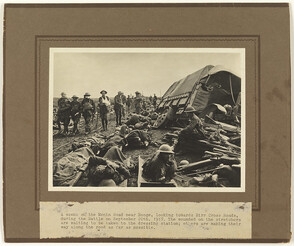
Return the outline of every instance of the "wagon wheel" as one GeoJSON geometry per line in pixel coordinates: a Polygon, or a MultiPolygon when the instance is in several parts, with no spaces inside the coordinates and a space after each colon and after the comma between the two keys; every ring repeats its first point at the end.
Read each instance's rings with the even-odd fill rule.
{"type": "Polygon", "coordinates": [[[167,117],[168,113],[168,110],[166,110],[161,114],[159,115],[153,126],[153,127],[158,128],[162,127],[169,121],[167,117]]]}

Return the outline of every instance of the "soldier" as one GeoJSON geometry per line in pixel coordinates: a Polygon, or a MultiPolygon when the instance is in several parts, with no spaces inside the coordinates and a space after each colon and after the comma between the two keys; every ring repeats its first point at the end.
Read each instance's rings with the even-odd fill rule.
{"type": "Polygon", "coordinates": [[[130,114],[130,112],[132,104],[132,100],[129,94],[126,101],[127,108],[128,110],[128,114],[130,114]]]}
{"type": "Polygon", "coordinates": [[[134,103],[135,105],[136,114],[141,114],[142,106],[142,102],[141,93],[137,91],[136,93],[135,91],[136,95],[134,103]]]}
{"type": "MultiPolygon", "coordinates": [[[[203,124],[200,118],[195,114],[196,110],[193,106],[189,105],[190,106],[187,106],[184,112],[188,115],[189,119],[190,122],[188,126],[182,130],[181,131],[178,137],[178,141],[174,149],[178,156],[179,155],[183,155],[187,148],[185,147],[188,145],[192,142],[192,143],[198,140],[201,140],[206,138],[205,132],[206,134],[206,132],[203,127],[203,124]]],[[[195,151],[197,151],[196,148],[195,151]]]]}
{"type": "Polygon", "coordinates": [[[72,98],[73,99],[71,103],[71,117],[74,124],[73,130],[72,132],[74,135],[79,133],[78,126],[79,120],[80,122],[81,112],[81,104],[78,100],[78,96],[74,95],[72,98]]]}
{"type": "Polygon", "coordinates": [[[98,100],[98,104],[100,112],[100,115],[102,122],[103,131],[107,130],[108,122],[108,114],[109,110],[108,108],[110,105],[110,101],[108,96],[106,96],[107,92],[108,91],[103,90],[100,92],[102,95],[98,100]]]}
{"type": "Polygon", "coordinates": [[[157,101],[157,97],[154,93],[153,102],[154,109],[156,109],[157,101]]]}
{"type": "Polygon", "coordinates": [[[114,98],[114,108],[116,115],[116,126],[122,125],[121,119],[122,117],[122,110],[123,106],[122,99],[122,93],[120,90],[117,95],[114,98]]]}
{"type": "Polygon", "coordinates": [[[125,119],[126,113],[125,114],[126,109],[126,105],[127,99],[123,92],[121,92],[121,97],[123,106],[122,109],[122,118],[125,119]]]}
{"type": "Polygon", "coordinates": [[[175,172],[177,168],[177,164],[173,156],[174,153],[172,149],[169,145],[165,144],[162,144],[159,149],[151,158],[146,161],[142,167],[143,167],[143,174],[142,176],[146,179],[150,181],[166,183],[166,182],[170,182],[173,178],[175,174],[175,172]]]}
{"type": "Polygon", "coordinates": [[[90,95],[89,93],[85,93],[84,98],[81,104],[82,104],[82,110],[83,116],[85,120],[85,133],[87,134],[91,132],[91,122],[95,114],[95,105],[93,100],[91,98],[90,100],[90,95]]]}
{"type": "Polygon", "coordinates": [[[63,122],[64,126],[64,129],[63,134],[68,134],[68,127],[70,120],[71,105],[69,100],[64,92],[61,93],[61,97],[58,101],[58,108],[57,117],[57,121],[59,132],[60,134],[61,132],[61,124],[59,123],[63,122]]]}

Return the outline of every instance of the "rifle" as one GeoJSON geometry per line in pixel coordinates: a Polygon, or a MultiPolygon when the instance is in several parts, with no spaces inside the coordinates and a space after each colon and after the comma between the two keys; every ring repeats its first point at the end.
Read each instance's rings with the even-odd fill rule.
{"type": "Polygon", "coordinates": [[[180,172],[189,172],[191,170],[203,167],[211,164],[215,164],[219,162],[217,160],[205,159],[207,160],[197,161],[199,162],[190,163],[186,165],[180,166],[182,167],[179,167],[177,171],[180,172]]]}

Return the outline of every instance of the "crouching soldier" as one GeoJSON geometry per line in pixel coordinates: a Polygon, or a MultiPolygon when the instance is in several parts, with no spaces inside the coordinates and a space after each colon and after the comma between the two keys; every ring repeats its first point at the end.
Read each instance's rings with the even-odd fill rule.
{"type": "Polygon", "coordinates": [[[61,122],[63,122],[64,126],[63,134],[68,134],[68,127],[70,120],[71,105],[69,100],[64,92],[61,93],[61,97],[58,101],[58,108],[57,117],[57,121],[59,132],[59,133],[63,132],[61,130],[61,122]]]}
{"type": "Polygon", "coordinates": [[[93,100],[91,98],[90,100],[90,95],[89,93],[85,93],[84,98],[81,104],[82,104],[82,113],[85,120],[85,133],[87,134],[91,132],[91,122],[95,114],[95,105],[93,100]]]}
{"type": "Polygon", "coordinates": [[[74,95],[72,98],[73,99],[71,103],[71,117],[74,124],[73,130],[72,132],[74,135],[79,133],[78,126],[79,120],[80,122],[81,112],[81,104],[78,100],[78,97],[74,95]]]}
{"type": "Polygon", "coordinates": [[[160,182],[164,183],[172,181],[173,177],[174,177],[177,166],[176,162],[173,157],[174,152],[173,152],[171,147],[166,144],[162,144],[159,149],[154,155],[151,159],[149,159],[144,163],[143,168],[143,175],[142,175],[147,181],[160,182]]]}

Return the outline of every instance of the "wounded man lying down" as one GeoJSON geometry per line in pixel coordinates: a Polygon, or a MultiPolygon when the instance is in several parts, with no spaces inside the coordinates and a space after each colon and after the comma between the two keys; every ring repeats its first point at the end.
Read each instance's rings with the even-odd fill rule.
{"type": "Polygon", "coordinates": [[[117,146],[112,146],[107,152],[104,157],[100,157],[96,156],[89,158],[89,169],[88,178],[89,182],[88,186],[119,186],[122,182],[130,177],[130,173],[126,164],[125,165],[126,158],[121,151],[117,146]]]}

